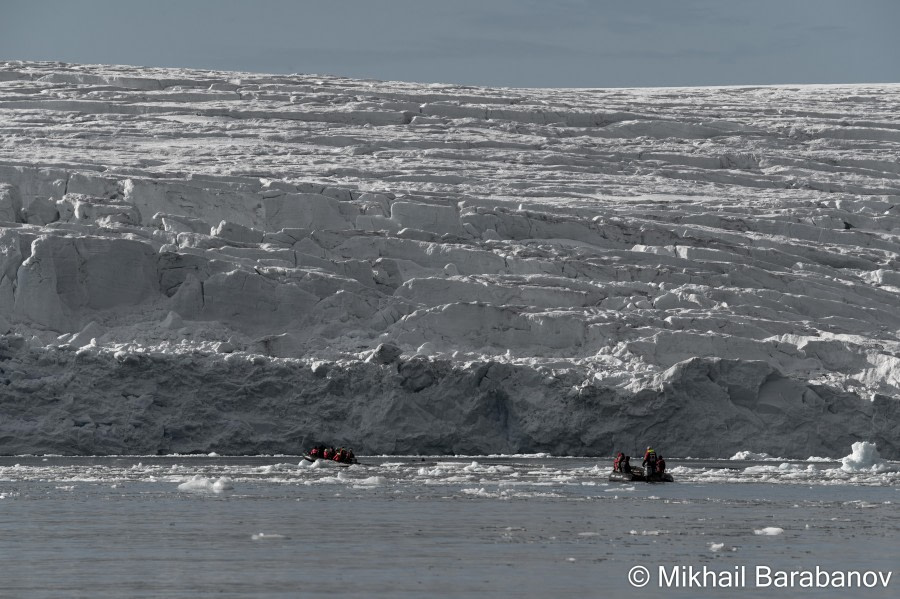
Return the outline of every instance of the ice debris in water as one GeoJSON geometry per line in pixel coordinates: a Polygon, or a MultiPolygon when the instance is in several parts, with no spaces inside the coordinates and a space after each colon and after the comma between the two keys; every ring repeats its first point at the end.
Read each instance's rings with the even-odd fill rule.
{"type": "Polygon", "coordinates": [[[768,536],[775,536],[780,535],[784,533],[784,529],[779,527],[765,527],[761,529],[755,529],[754,532],[755,535],[768,536]]]}
{"type": "Polygon", "coordinates": [[[231,479],[227,477],[220,477],[213,485],[213,489],[218,492],[225,490],[231,490],[234,488],[231,479]]]}
{"type": "Polygon", "coordinates": [[[749,451],[739,451],[730,458],[730,460],[753,461],[758,461],[775,460],[780,459],[774,457],[767,453],[757,453],[749,451]]]}
{"type": "Polygon", "coordinates": [[[888,472],[896,469],[886,462],[880,455],[876,448],[876,444],[867,441],[853,442],[851,454],[841,459],[842,464],[841,469],[845,472],[888,472]]]}
{"type": "Polygon", "coordinates": [[[185,492],[204,492],[219,493],[223,491],[233,489],[233,485],[231,479],[227,477],[221,477],[215,481],[195,474],[189,481],[179,484],[178,490],[185,492]]]}
{"type": "Polygon", "coordinates": [[[382,486],[387,484],[387,479],[382,476],[373,476],[353,482],[359,486],[382,486]]]}

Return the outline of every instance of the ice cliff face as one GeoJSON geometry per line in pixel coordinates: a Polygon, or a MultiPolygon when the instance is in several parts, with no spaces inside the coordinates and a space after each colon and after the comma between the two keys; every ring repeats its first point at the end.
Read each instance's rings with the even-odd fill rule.
{"type": "Polygon", "coordinates": [[[653,443],[666,454],[726,457],[744,449],[785,456],[842,455],[854,440],[874,440],[885,457],[900,457],[900,85],[613,90],[494,89],[294,76],[8,62],[0,71],[0,453],[296,452],[317,441],[350,444],[359,452],[435,453],[528,452],[603,454],[653,443]]]}

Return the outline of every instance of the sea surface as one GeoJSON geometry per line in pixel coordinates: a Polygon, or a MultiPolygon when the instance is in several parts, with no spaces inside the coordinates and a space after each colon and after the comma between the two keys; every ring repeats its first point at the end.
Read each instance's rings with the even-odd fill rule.
{"type": "Polygon", "coordinates": [[[900,472],[843,472],[838,462],[753,461],[669,459],[676,483],[609,483],[610,459],[527,456],[477,457],[360,457],[361,465],[310,464],[298,456],[230,457],[222,456],[0,457],[0,598],[265,597],[733,597],[789,597],[900,597],[900,472]],[[835,588],[832,572],[843,572],[891,574],[887,587],[835,588]],[[817,566],[829,578],[827,587],[774,587],[777,572],[816,572],[817,566]],[[647,568],[647,585],[637,588],[628,579],[637,565],[647,568]],[[756,571],[768,567],[773,585],[759,587],[756,571]],[[699,571],[713,572],[693,585],[688,574],[699,571]]]}

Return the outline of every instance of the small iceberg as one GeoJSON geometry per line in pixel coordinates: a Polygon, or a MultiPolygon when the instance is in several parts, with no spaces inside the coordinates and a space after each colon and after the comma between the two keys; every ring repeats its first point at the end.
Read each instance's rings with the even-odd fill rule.
{"type": "Polygon", "coordinates": [[[891,465],[882,458],[877,450],[875,443],[863,441],[853,443],[851,454],[841,459],[842,464],[841,470],[848,473],[861,472],[866,472],[878,473],[896,470],[891,465]]]}
{"type": "Polygon", "coordinates": [[[763,527],[765,528],[753,530],[755,535],[766,536],[775,536],[780,535],[784,533],[784,529],[779,527],[763,527]]]}

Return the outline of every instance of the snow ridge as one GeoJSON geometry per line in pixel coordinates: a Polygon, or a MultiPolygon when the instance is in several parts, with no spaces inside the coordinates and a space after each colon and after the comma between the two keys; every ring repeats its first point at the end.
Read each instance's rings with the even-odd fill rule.
{"type": "Polygon", "coordinates": [[[900,115],[897,85],[591,90],[494,89],[345,79],[50,63],[0,63],[0,453],[291,452],[320,439],[378,453],[606,453],[651,442],[672,454],[728,457],[740,450],[783,456],[839,455],[856,440],[873,441],[887,458],[900,456],[898,269],[900,115]]]}

